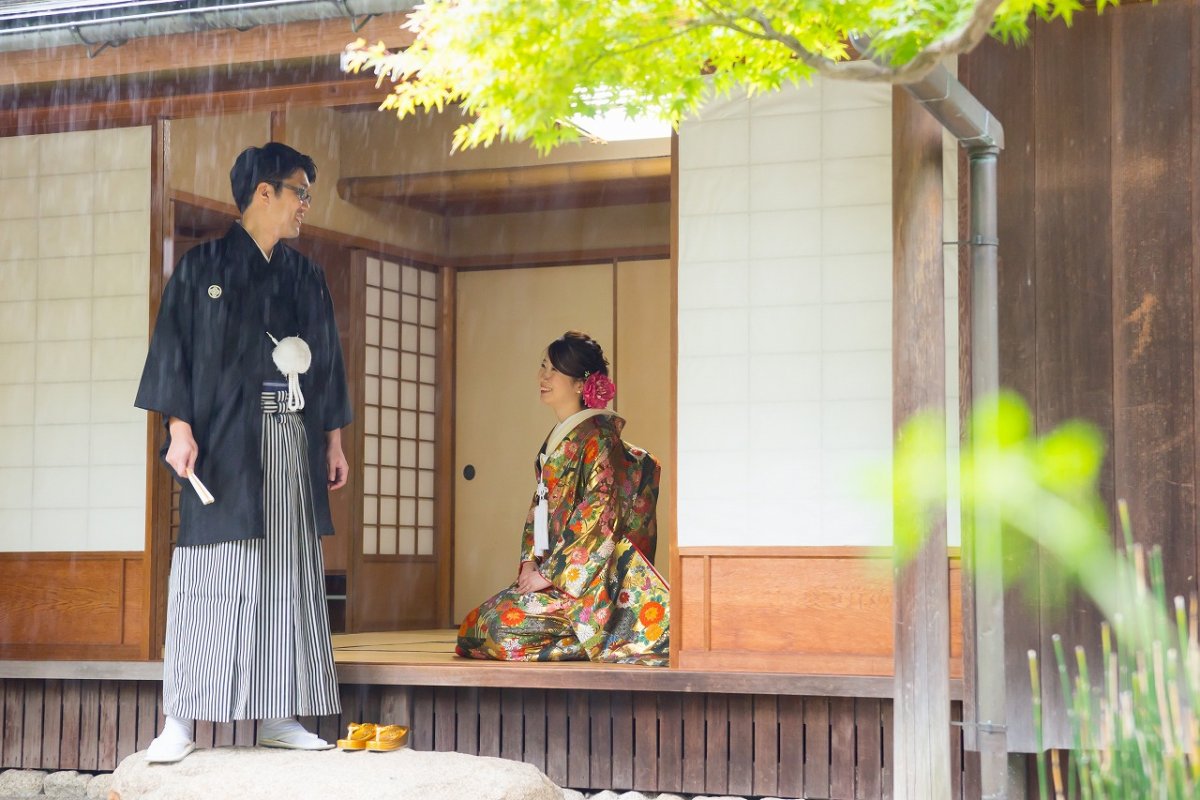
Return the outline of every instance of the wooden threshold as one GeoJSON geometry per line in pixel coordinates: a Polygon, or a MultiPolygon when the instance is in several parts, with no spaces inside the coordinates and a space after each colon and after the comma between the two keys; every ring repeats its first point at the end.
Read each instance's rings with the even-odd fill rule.
{"type": "MultiPolygon", "coordinates": [[[[335,635],[333,639],[339,683],[359,685],[601,690],[875,698],[891,698],[894,682],[890,676],[859,676],[756,672],[713,671],[580,662],[538,663],[486,661],[460,658],[452,653],[455,632],[451,629],[335,635]]],[[[0,661],[0,679],[19,679],[153,681],[162,680],[162,661],[119,662],[115,661],[6,661],[0,661]]],[[[961,699],[962,682],[951,680],[950,698],[961,699]]]]}

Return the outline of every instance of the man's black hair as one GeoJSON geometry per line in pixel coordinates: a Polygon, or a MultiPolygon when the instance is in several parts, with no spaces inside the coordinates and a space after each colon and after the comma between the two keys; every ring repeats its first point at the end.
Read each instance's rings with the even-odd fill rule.
{"type": "Polygon", "coordinates": [[[278,194],[283,183],[298,169],[303,169],[310,183],[316,181],[316,166],[313,158],[279,142],[270,142],[261,147],[249,147],[238,156],[230,172],[231,188],[235,202],[240,212],[244,212],[251,202],[256,188],[261,183],[265,182],[273,186],[278,194]]]}

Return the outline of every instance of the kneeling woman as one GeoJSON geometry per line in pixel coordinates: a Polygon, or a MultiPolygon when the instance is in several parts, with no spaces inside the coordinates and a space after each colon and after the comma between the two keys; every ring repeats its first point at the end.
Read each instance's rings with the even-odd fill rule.
{"type": "Polygon", "coordinates": [[[653,456],[620,440],[624,420],[604,408],[615,394],[601,346],[587,335],[571,331],[550,344],[539,371],[540,396],[559,419],[543,446],[534,465],[537,487],[525,525],[518,581],[470,612],[459,628],[457,654],[478,658],[530,661],[586,660],[663,666],[668,660],[668,587],[652,565],[657,536],[655,516],[660,469],[653,456]]]}

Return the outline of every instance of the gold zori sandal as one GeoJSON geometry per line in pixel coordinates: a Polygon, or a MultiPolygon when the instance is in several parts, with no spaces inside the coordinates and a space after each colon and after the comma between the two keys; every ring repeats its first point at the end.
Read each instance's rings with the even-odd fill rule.
{"type": "Polygon", "coordinates": [[[373,723],[352,723],[348,727],[347,738],[337,740],[337,747],[346,751],[356,751],[365,750],[369,741],[375,737],[378,727],[373,723]]]}
{"type": "Polygon", "coordinates": [[[406,744],[409,730],[406,726],[395,725],[377,726],[375,737],[366,743],[366,749],[371,752],[388,752],[400,749],[406,744]]]}

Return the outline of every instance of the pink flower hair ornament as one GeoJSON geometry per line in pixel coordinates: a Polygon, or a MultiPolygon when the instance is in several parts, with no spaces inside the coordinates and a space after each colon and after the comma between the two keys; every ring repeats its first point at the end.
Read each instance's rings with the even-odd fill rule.
{"type": "Polygon", "coordinates": [[[604,409],[615,396],[616,390],[615,384],[604,373],[586,373],[581,395],[587,408],[604,409]]]}

